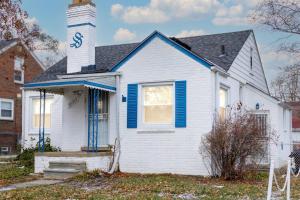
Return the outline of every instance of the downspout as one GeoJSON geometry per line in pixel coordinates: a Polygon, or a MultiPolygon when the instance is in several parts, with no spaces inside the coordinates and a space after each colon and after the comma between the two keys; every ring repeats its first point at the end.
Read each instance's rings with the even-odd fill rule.
{"type": "MultiPolygon", "coordinates": [[[[220,88],[219,79],[219,71],[214,69],[213,68],[213,72],[215,73],[214,85],[215,89],[214,94],[214,104],[213,115],[213,119],[212,126],[213,124],[212,130],[213,128],[213,134],[215,131],[215,127],[216,119],[218,115],[219,100],[218,95],[219,97],[219,86],[220,88]]],[[[212,157],[211,159],[211,173],[214,177],[215,176],[217,175],[216,168],[212,161],[212,157]]]]}
{"type": "Polygon", "coordinates": [[[21,144],[21,149],[23,149],[25,145],[25,103],[26,105],[25,99],[26,101],[25,95],[25,91],[23,87],[22,89],[22,105],[21,103],[22,107],[22,129],[21,144]]]}
{"type": "Polygon", "coordinates": [[[113,163],[108,173],[111,174],[112,174],[117,171],[117,170],[119,166],[119,160],[121,152],[120,132],[120,124],[119,126],[120,120],[120,102],[121,98],[120,79],[120,74],[116,75],[116,116],[116,127],[117,135],[115,143],[115,149],[113,163]]]}

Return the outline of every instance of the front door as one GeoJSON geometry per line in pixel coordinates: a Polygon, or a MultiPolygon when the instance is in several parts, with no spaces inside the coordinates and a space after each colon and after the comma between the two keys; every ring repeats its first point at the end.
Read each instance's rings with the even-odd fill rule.
{"type": "Polygon", "coordinates": [[[98,123],[99,131],[98,144],[100,144],[100,147],[104,147],[108,145],[108,136],[109,128],[108,124],[109,120],[109,92],[103,91],[101,91],[99,96],[98,105],[98,123]]]}

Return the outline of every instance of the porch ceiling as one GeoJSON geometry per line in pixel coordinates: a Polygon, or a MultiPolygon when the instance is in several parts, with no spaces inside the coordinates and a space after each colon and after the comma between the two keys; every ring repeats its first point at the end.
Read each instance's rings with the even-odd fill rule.
{"type": "Polygon", "coordinates": [[[63,94],[65,88],[83,88],[81,87],[97,89],[112,92],[116,92],[116,88],[115,77],[113,76],[106,76],[108,77],[104,77],[80,78],[73,78],[63,79],[51,81],[43,82],[29,83],[24,85],[24,89],[27,90],[39,91],[40,90],[45,90],[48,92],[58,94],[63,94]]]}

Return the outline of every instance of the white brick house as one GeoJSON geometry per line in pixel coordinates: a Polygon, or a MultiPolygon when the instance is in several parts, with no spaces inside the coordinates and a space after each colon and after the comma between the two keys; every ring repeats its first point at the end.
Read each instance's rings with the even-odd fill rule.
{"type": "Polygon", "coordinates": [[[42,151],[43,136],[51,138],[52,145],[60,147],[65,154],[60,155],[41,153],[36,156],[36,172],[41,172],[48,167],[50,161],[71,160],[87,162],[89,171],[98,167],[107,171],[111,163],[112,154],[104,151],[110,146],[114,146],[120,140],[120,148],[113,161],[118,162],[121,172],[148,173],[170,173],[194,175],[209,175],[209,170],[199,153],[201,138],[211,130],[215,114],[227,107],[241,103],[263,117],[279,135],[278,142],[270,144],[268,160],[275,159],[277,166],[283,165],[290,152],[289,148],[282,147],[281,143],[290,143],[291,122],[289,109],[270,96],[254,35],[253,30],[184,38],[169,38],[156,31],[140,43],[95,47],[95,35],[96,17],[94,4],[88,1],[86,3],[72,4],[68,11],[68,56],[60,61],[31,83],[26,84],[24,90],[24,116],[23,145],[26,147],[34,145],[40,141],[42,151]],[[78,153],[83,151],[88,153],[78,153]]]}

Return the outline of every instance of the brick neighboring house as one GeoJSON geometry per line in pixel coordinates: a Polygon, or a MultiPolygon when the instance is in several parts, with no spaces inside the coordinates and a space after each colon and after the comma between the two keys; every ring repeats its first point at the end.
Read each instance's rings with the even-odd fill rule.
{"type": "Polygon", "coordinates": [[[300,149],[300,102],[288,102],[287,104],[291,107],[292,111],[292,138],[293,150],[300,149]]]}
{"type": "Polygon", "coordinates": [[[24,83],[32,81],[39,74],[44,71],[44,67],[34,54],[21,42],[15,39],[8,41],[0,40],[0,155],[14,153],[18,142],[21,138],[22,128],[22,88],[24,83]]]}

